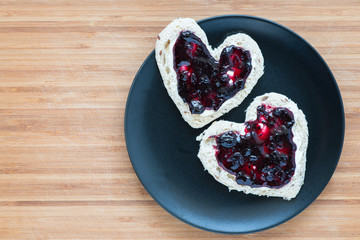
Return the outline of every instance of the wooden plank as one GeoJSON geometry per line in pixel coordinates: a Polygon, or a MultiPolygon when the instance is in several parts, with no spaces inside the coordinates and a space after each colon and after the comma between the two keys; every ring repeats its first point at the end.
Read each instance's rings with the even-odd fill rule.
{"type": "Polygon", "coordinates": [[[137,178],[127,154],[124,136],[124,114],[127,95],[136,72],[149,53],[153,50],[157,34],[175,17],[192,17],[197,20],[223,14],[243,14],[264,17],[284,25],[295,31],[313,45],[327,62],[337,80],[344,102],[346,118],[346,134],[343,152],[337,170],[326,189],[312,205],[298,216],[286,223],[267,231],[241,236],[247,239],[360,239],[360,223],[360,123],[360,5],[358,1],[319,0],[281,1],[270,0],[242,1],[180,1],[166,0],[155,1],[127,0],[119,1],[113,0],[101,1],[93,0],[77,1],[57,0],[53,1],[1,0],[0,5],[0,214],[0,238],[7,239],[224,239],[241,237],[207,232],[191,227],[175,218],[162,209],[146,192],[137,178]]]}

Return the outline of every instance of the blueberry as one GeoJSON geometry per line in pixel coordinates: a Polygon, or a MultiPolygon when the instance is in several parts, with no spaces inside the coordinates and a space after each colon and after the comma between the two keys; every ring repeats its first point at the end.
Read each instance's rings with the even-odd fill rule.
{"type": "Polygon", "coordinates": [[[197,89],[197,90],[191,92],[190,97],[194,99],[195,99],[200,96],[201,92],[201,91],[197,89]]]}
{"type": "Polygon", "coordinates": [[[227,93],[227,89],[224,87],[222,87],[218,89],[217,93],[217,97],[222,98],[226,97],[227,93]]]}
{"type": "Polygon", "coordinates": [[[271,153],[270,154],[270,158],[273,160],[277,160],[279,156],[278,150],[277,152],[276,150],[271,153]]]}
{"type": "Polygon", "coordinates": [[[197,81],[197,78],[195,74],[192,74],[190,80],[192,85],[195,85],[197,81]]]}
{"type": "Polygon", "coordinates": [[[220,139],[220,145],[226,148],[231,148],[235,146],[237,142],[236,138],[236,134],[234,132],[230,131],[231,132],[227,132],[222,135],[220,139]]]}
{"type": "Polygon", "coordinates": [[[200,86],[205,85],[209,85],[211,83],[209,77],[206,75],[202,75],[199,79],[199,85],[202,85],[200,86]]]}
{"type": "Polygon", "coordinates": [[[261,174],[260,179],[265,182],[266,180],[266,178],[264,174],[261,174]]]}
{"type": "Polygon", "coordinates": [[[233,164],[230,168],[233,170],[235,170],[239,168],[240,166],[239,162],[238,161],[234,161],[236,162],[233,162],[233,164]]]}
{"type": "Polygon", "coordinates": [[[259,115],[264,115],[265,111],[265,105],[261,105],[257,107],[258,116],[259,115]]]}
{"type": "Polygon", "coordinates": [[[181,37],[185,37],[183,38],[190,37],[191,36],[191,32],[189,31],[184,31],[182,32],[181,33],[181,37]]]}
{"type": "Polygon", "coordinates": [[[264,173],[269,173],[271,171],[271,167],[267,166],[263,168],[262,171],[264,173]]]}
{"type": "Polygon", "coordinates": [[[294,120],[286,122],[286,124],[285,124],[287,128],[289,128],[293,126],[294,124],[294,120]]]}
{"type": "Polygon", "coordinates": [[[243,185],[252,185],[252,181],[250,180],[250,176],[244,173],[241,173],[241,176],[240,173],[238,173],[236,177],[236,180],[238,184],[243,185]]]}
{"type": "Polygon", "coordinates": [[[220,88],[221,87],[221,83],[219,81],[215,81],[215,86],[216,88],[220,88]]]}
{"type": "Polygon", "coordinates": [[[285,155],[281,155],[279,158],[279,165],[282,167],[286,166],[287,164],[288,157],[285,155]]]}
{"type": "Polygon", "coordinates": [[[274,151],[276,147],[275,143],[271,142],[268,144],[268,148],[273,151],[273,149],[274,151]]]}
{"type": "Polygon", "coordinates": [[[258,159],[258,157],[254,155],[250,155],[249,160],[249,161],[254,162],[256,162],[258,159]]]}
{"type": "Polygon", "coordinates": [[[283,111],[282,108],[276,108],[273,110],[273,114],[277,117],[280,117],[283,111]]]}
{"type": "Polygon", "coordinates": [[[267,181],[271,182],[272,181],[274,180],[274,176],[272,174],[268,174],[266,177],[267,181]]]}
{"type": "Polygon", "coordinates": [[[223,74],[222,76],[221,74],[220,81],[224,83],[225,83],[229,81],[230,79],[228,75],[227,74],[223,74]]]}
{"type": "Polygon", "coordinates": [[[238,162],[240,166],[241,165],[244,165],[244,158],[241,154],[240,152],[235,152],[231,158],[231,161],[234,162],[238,162]]]}
{"type": "Polygon", "coordinates": [[[205,108],[201,103],[199,100],[193,100],[192,102],[191,100],[190,108],[191,112],[195,114],[202,114],[200,113],[204,112],[205,108]]]}
{"type": "Polygon", "coordinates": [[[244,151],[244,156],[246,156],[246,157],[251,155],[251,149],[250,148],[246,148],[245,153],[244,151]]]}

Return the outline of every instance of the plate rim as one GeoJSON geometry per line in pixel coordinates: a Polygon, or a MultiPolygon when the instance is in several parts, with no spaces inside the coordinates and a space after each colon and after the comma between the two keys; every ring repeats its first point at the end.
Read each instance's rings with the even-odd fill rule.
{"type": "Polygon", "coordinates": [[[229,18],[238,18],[251,19],[265,22],[281,28],[297,37],[307,45],[316,55],[324,65],[334,84],[340,106],[340,111],[342,124],[339,126],[341,131],[339,151],[335,165],[331,170],[330,176],[322,190],[304,207],[296,212],[290,217],[266,227],[250,231],[233,232],[216,230],[197,225],[176,215],[169,209],[161,204],[144,183],[140,177],[131,159],[128,142],[129,133],[128,132],[128,114],[132,92],[135,87],[139,75],[147,62],[155,54],[155,49],[153,49],[143,62],[136,74],[129,90],[126,102],[124,120],[124,131],[126,147],[130,162],[139,181],[150,196],[166,211],[176,218],[189,225],[197,228],[203,230],[216,233],[232,235],[241,235],[264,231],[280,225],[290,220],[298,215],[306,209],[319,197],[331,180],[339,162],[342,153],[345,135],[345,115],[344,106],[339,86],[330,68],[324,59],[310,43],[301,36],[289,28],[271,20],[251,15],[230,14],[228,15],[219,15],[197,20],[196,23],[201,23],[214,20],[229,18]]]}

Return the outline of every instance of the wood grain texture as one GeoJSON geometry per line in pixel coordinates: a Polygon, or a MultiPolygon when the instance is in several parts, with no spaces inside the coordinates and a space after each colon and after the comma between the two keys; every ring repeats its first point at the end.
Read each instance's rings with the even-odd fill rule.
{"type": "Polygon", "coordinates": [[[360,231],[360,8],[359,1],[335,1],[331,0],[311,1],[246,1],[186,0],[182,1],[98,0],[77,1],[61,0],[48,1],[12,0],[0,0],[0,239],[236,239],[359,239],[360,231]],[[124,114],[127,95],[136,72],[146,57],[153,50],[157,34],[175,17],[192,17],[197,20],[223,14],[242,14],[253,15],[273,20],[297,32],[313,45],[328,63],[336,78],[342,94],[346,115],[346,136],[342,155],[337,169],[331,181],[319,198],[308,208],[297,217],[277,227],[263,232],[240,236],[222,235],[203,231],[189,226],[173,217],[159,206],[145,191],[134,172],[127,154],[124,136],[124,114]]]}

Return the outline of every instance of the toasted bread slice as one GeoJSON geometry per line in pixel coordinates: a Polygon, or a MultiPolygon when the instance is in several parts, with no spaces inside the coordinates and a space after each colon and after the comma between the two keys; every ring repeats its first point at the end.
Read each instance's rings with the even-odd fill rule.
{"type": "Polygon", "coordinates": [[[165,86],[170,97],[176,105],[185,121],[193,128],[200,128],[211,122],[239,105],[251,91],[256,84],[259,78],[263,75],[264,65],[264,60],[262,54],[258,45],[252,38],[245,34],[240,33],[227,37],[224,41],[218,48],[214,49],[209,45],[208,40],[205,33],[193,19],[189,18],[179,18],[170,23],[159,35],[156,44],[155,54],[157,63],[159,69],[165,86]],[[243,89],[238,92],[232,97],[224,102],[218,110],[207,109],[200,114],[192,114],[187,103],[180,97],[178,90],[178,82],[177,75],[174,69],[174,60],[173,47],[179,35],[183,31],[190,31],[200,38],[214,58],[218,61],[223,48],[233,45],[237,47],[240,47],[250,52],[251,56],[251,62],[252,68],[250,73],[247,78],[243,89]]]}
{"type": "Polygon", "coordinates": [[[255,98],[246,111],[246,117],[245,121],[254,121],[257,117],[257,107],[263,104],[272,106],[273,107],[282,107],[286,108],[292,112],[294,117],[294,124],[291,129],[293,134],[293,141],[296,145],[295,158],[295,170],[293,175],[288,183],[280,188],[258,187],[252,187],[248,185],[241,185],[236,182],[235,175],[231,174],[227,171],[220,167],[216,155],[216,148],[217,144],[215,138],[211,136],[217,136],[225,132],[231,131],[235,131],[245,134],[245,124],[226,121],[216,121],[200,135],[196,139],[201,142],[198,156],[206,170],[219,182],[225,185],[231,190],[241,191],[247,194],[252,194],[271,197],[281,197],[287,200],[295,198],[304,182],[306,166],[306,154],[308,142],[308,131],[307,122],[304,114],[293,101],[283,95],[275,93],[268,93],[255,98]]]}

